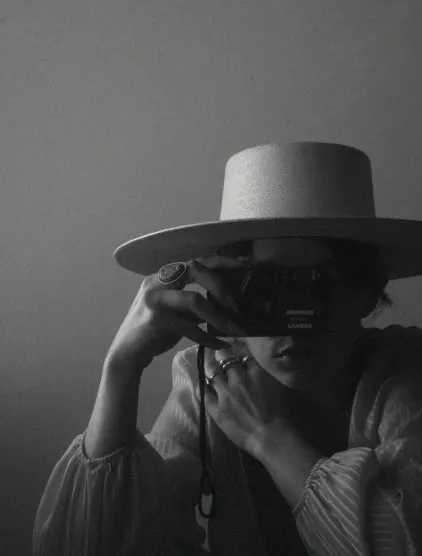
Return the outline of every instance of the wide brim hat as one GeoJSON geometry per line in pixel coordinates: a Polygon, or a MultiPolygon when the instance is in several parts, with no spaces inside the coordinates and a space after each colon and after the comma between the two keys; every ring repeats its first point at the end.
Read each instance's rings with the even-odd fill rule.
{"type": "MultiPolygon", "coordinates": [[[[119,246],[114,253],[115,258],[122,267],[139,274],[148,275],[156,272],[163,264],[210,256],[225,245],[247,240],[284,237],[348,239],[368,243],[379,249],[379,259],[385,266],[389,280],[411,277],[422,274],[422,221],[403,219],[381,218],[376,216],[370,159],[364,152],[351,146],[322,142],[295,142],[282,145],[268,144],[246,149],[232,156],[226,164],[220,215],[219,220],[198,223],[161,230],[132,239],[119,246]]],[[[198,189],[198,199],[202,195],[198,189]]]]}

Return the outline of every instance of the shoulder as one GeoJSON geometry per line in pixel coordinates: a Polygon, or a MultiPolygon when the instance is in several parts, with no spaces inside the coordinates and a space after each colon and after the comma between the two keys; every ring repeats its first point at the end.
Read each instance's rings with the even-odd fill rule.
{"type": "Polygon", "coordinates": [[[391,341],[398,342],[420,342],[422,338],[422,329],[416,326],[404,326],[395,324],[382,329],[378,328],[363,328],[363,337],[374,340],[380,343],[387,343],[391,341]]]}
{"type": "Polygon", "coordinates": [[[382,329],[365,329],[362,339],[366,352],[366,363],[363,377],[367,376],[368,378],[380,383],[393,382],[398,384],[407,381],[410,376],[422,374],[422,330],[415,326],[410,327],[406,327],[399,325],[393,325],[382,329]]]}
{"type": "MultiPolygon", "coordinates": [[[[375,430],[380,436],[378,440],[384,441],[396,434],[402,434],[407,422],[422,418],[422,330],[417,327],[406,327],[395,325],[382,329],[365,329],[364,338],[368,350],[364,370],[357,390],[355,402],[358,415],[355,415],[355,426],[366,429],[366,436],[371,436],[375,442],[375,430]]],[[[418,427],[422,425],[420,421],[418,427]]]]}
{"type": "Polygon", "coordinates": [[[422,330],[415,326],[409,327],[394,325],[383,330],[378,345],[378,349],[385,350],[390,358],[390,378],[399,383],[406,382],[408,377],[416,375],[418,377],[422,376],[422,330]],[[403,380],[398,380],[401,376],[403,380]]]}
{"type": "Polygon", "coordinates": [[[390,347],[386,348],[390,359],[387,368],[387,375],[382,385],[383,394],[383,416],[391,418],[395,414],[403,420],[421,414],[422,406],[422,330],[416,327],[407,327],[395,326],[391,331],[387,329],[382,342],[390,347]]]}

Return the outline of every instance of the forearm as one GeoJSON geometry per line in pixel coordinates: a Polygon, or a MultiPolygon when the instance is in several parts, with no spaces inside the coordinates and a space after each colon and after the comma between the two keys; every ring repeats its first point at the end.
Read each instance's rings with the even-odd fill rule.
{"type": "Polygon", "coordinates": [[[257,447],[255,457],[262,463],[272,478],[277,487],[293,510],[301,499],[308,478],[314,466],[324,456],[307,442],[299,434],[294,428],[285,427],[276,428],[263,436],[257,447]]]}
{"type": "Polygon", "coordinates": [[[97,396],[85,436],[85,451],[90,459],[103,457],[126,444],[136,429],[139,390],[142,373],[134,373],[120,372],[116,369],[111,369],[105,366],[103,371],[97,396]]]}

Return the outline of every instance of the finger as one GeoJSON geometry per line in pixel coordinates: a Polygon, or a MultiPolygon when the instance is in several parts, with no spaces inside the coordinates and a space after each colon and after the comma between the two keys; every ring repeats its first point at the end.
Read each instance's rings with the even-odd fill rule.
{"type": "Polygon", "coordinates": [[[236,357],[237,355],[235,354],[233,349],[229,348],[222,348],[217,350],[216,350],[214,354],[214,359],[216,362],[232,357],[236,357]]]}
{"type": "MultiPolygon", "coordinates": [[[[236,328],[229,331],[229,335],[247,336],[247,331],[236,323],[240,315],[240,311],[232,293],[222,279],[208,268],[193,259],[187,262],[188,283],[196,283],[204,288],[221,307],[214,307],[214,303],[212,303],[198,292],[188,291],[161,283],[158,277],[158,273],[147,277],[148,284],[145,288],[148,290],[147,299],[152,299],[159,303],[161,299],[175,300],[175,301],[187,299],[194,304],[198,304],[196,313],[204,319],[198,322],[210,321],[204,316],[204,312],[209,312],[214,319],[219,313],[220,319],[218,325],[210,322],[212,326],[227,333],[225,327],[221,328],[221,319],[229,319],[236,328]],[[177,295],[172,297],[168,292],[184,292],[183,296],[177,295]]],[[[226,264],[231,264],[228,258],[226,264]]]]}
{"type": "Polygon", "coordinates": [[[213,272],[212,268],[232,268],[239,267],[239,263],[227,262],[225,266],[215,264],[212,266],[207,266],[203,264],[196,259],[191,261],[191,274],[194,281],[200,285],[213,297],[222,305],[230,308],[235,314],[240,315],[240,310],[235,298],[235,293],[229,285],[221,279],[217,272],[213,272]]]}
{"type": "MultiPolygon", "coordinates": [[[[230,307],[235,312],[239,313],[232,291],[229,291],[229,287],[217,274],[210,269],[215,268],[231,268],[240,267],[239,263],[226,258],[222,262],[219,256],[220,263],[213,259],[207,262],[209,266],[200,263],[198,259],[191,259],[185,263],[187,267],[186,271],[187,275],[186,284],[195,283],[201,286],[206,290],[222,304],[230,307]]],[[[182,289],[177,285],[177,281],[173,284],[165,284],[160,281],[158,276],[159,272],[150,277],[154,289],[158,290],[169,289],[167,290],[182,289]]]]}
{"type": "MultiPolygon", "coordinates": [[[[205,332],[197,326],[191,321],[186,318],[173,314],[171,317],[172,321],[172,326],[179,332],[181,336],[185,337],[197,344],[202,345],[213,350],[230,347],[229,343],[205,332]]],[[[231,340],[225,337],[223,337],[226,339],[231,340]]]]}
{"type": "Polygon", "coordinates": [[[207,386],[208,390],[217,396],[217,388],[221,392],[221,385],[227,380],[217,362],[215,358],[215,354],[217,350],[205,350],[204,357],[204,366],[205,374],[208,379],[212,379],[212,383],[207,386]]]}
{"type": "Polygon", "coordinates": [[[156,303],[164,308],[168,307],[191,319],[196,317],[200,317],[196,319],[199,323],[205,322],[209,323],[217,329],[231,336],[242,336],[246,335],[246,331],[238,325],[231,321],[208,302],[201,293],[193,291],[186,291],[169,289],[160,291],[156,299],[156,303]]]}
{"type": "MultiPolygon", "coordinates": [[[[212,387],[206,386],[204,391],[204,395],[205,409],[213,415],[218,407],[219,400],[218,399],[217,393],[212,387]]],[[[199,383],[195,389],[195,393],[198,400],[202,399],[201,398],[200,391],[199,383]]]]}
{"type": "Polygon", "coordinates": [[[211,416],[216,422],[218,417],[219,402],[218,397],[216,393],[215,394],[206,389],[204,394],[204,398],[205,408],[206,410],[211,416]]]}
{"type": "Polygon", "coordinates": [[[246,344],[243,340],[236,337],[233,337],[230,342],[230,347],[219,348],[215,354],[215,358],[221,359],[227,357],[232,357],[232,356],[240,358],[250,354],[246,344]]]}
{"type": "MultiPolygon", "coordinates": [[[[245,374],[245,369],[241,361],[234,361],[224,372],[224,377],[222,380],[227,384],[234,386],[238,385],[244,382],[245,374]]],[[[218,373],[222,373],[220,363],[221,362],[232,357],[239,357],[232,348],[223,348],[215,351],[214,361],[215,373],[218,369],[218,373]]],[[[220,377],[216,377],[217,383],[220,377]]]]}

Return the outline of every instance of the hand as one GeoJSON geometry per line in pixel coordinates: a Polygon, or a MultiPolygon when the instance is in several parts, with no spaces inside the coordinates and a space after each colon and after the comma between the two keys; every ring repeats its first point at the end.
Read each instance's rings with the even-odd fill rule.
{"type": "Polygon", "coordinates": [[[206,388],[204,398],[206,410],[220,428],[234,444],[254,457],[258,454],[267,438],[280,436],[289,425],[287,414],[290,407],[290,400],[289,389],[277,381],[268,373],[251,357],[246,364],[246,370],[240,362],[233,365],[223,375],[217,362],[228,357],[249,355],[246,346],[235,345],[231,347],[218,350],[205,350],[204,364],[206,376],[210,378],[218,371],[218,376],[214,378],[212,383],[215,393],[206,388]]]}
{"type": "MultiPolygon", "coordinates": [[[[213,307],[202,293],[180,289],[160,283],[157,273],[145,278],[106,356],[105,367],[115,369],[119,372],[128,368],[130,372],[144,369],[157,356],[173,348],[184,336],[196,343],[204,345],[212,349],[218,349],[228,344],[200,329],[197,325],[206,321],[218,330],[223,331],[231,336],[244,334],[244,330],[234,323],[230,323],[225,315],[213,307]]],[[[214,270],[220,268],[237,268],[243,265],[241,261],[227,257],[216,256],[205,259],[192,260],[187,262],[190,281],[201,286],[207,291],[212,293],[222,306],[229,307],[234,301],[230,300],[228,288],[214,270]]]]}

